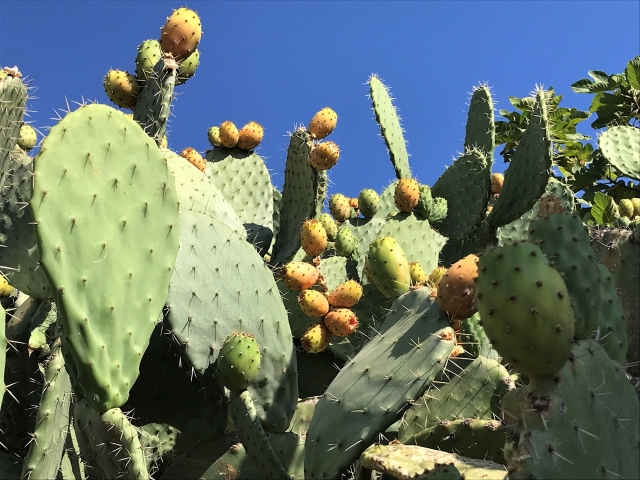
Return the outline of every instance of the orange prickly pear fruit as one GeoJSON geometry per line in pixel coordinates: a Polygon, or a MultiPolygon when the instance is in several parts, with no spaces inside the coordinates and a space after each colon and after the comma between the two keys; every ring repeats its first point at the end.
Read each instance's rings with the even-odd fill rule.
{"type": "Polygon", "coordinates": [[[219,132],[220,140],[222,145],[227,148],[233,148],[237,146],[239,139],[239,132],[237,128],[233,122],[229,121],[225,121],[220,125],[219,132]]]}
{"type": "Polygon", "coordinates": [[[194,149],[190,147],[186,147],[179,155],[184,158],[201,171],[204,172],[206,168],[206,160],[194,149]]]}
{"type": "Polygon", "coordinates": [[[475,280],[478,275],[478,265],[479,258],[472,254],[465,257],[451,266],[446,272],[439,283],[437,291],[437,302],[440,309],[445,312],[453,319],[465,319],[472,315],[477,311],[477,307],[475,303],[475,293],[476,287],[475,280]]]}
{"type": "Polygon", "coordinates": [[[202,36],[202,29],[200,19],[196,12],[187,8],[182,7],[173,11],[172,15],[168,17],[166,23],[161,29],[160,46],[163,52],[172,54],[175,59],[179,61],[187,58],[195,51],[202,36]]]}
{"type": "Polygon", "coordinates": [[[425,271],[418,262],[410,262],[409,264],[411,280],[412,285],[424,285],[427,281],[428,277],[425,271]]]}
{"type": "Polygon", "coordinates": [[[345,337],[356,331],[358,324],[358,319],[354,312],[346,308],[337,308],[339,309],[332,310],[323,318],[325,325],[332,334],[339,337],[345,337]]]}
{"type": "Polygon", "coordinates": [[[499,194],[503,185],[504,179],[504,175],[500,173],[493,173],[491,176],[491,192],[494,194],[499,194]]]}
{"type": "Polygon", "coordinates": [[[337,144],[333,142],[322,142],[315,146],[310,153],[310,162],[313,167],[319,170],[327,170],[335,166],[339,158],[340,150],[337,144]]]}
{"type": "Polygon", "coordinates": [[[310,220],[306,220],[303,225],[301,231],[301,241],[302,247],[306,254],[313,257],[320,255],[326,247],[328,239],[327,234],[322,223],[318,220],[312,219],[310,220]]]}
{"type": "Polygon", "coordinates": [[[313,265],[303,262],[292,262],[285,265],[282,274],[282,281],[290,290],[301,291],[311,288],[316,282],[319,276],[319,272],[313,265]]]}
{"type": "Polygon", "coordinates": [[[309,327],[303,336],[301,344],[305,351],[309,353],[318,353],[324,351],[329,345],[332,335],[331,333],[323,323],[319,323],[309,327]]]}
{"type": "Polygon", "coordinates": [[[104,78],[103,84],[106,94],[113,103],[122,108],[131,109],[135,107],[141,88],[136,77],[128,72],[119,70],[109,70],[104,78]]]}
{"type": "Polygon", "coordinates": [[[395,195],[394,197],[397,208],[404,212],[411,212],[416,205],[417,205],[420,198],[420,185],[417,180],[409,178],[404,178],[399,180],[396,186],[395,195]]]}
{"type": "Polygon", "coordinates": [[[308,131],[313,138],[318,140],[323,139],[333,132],[337,124],[337,115],[335,111],[328,107],[325,107],[315,114],[308,126],[308,131]]]}
{"type": "Polygon", "coordinates": [[[328,302],[332,307],[337,308],[341,307],[345,308],[349,308],[355,305],[359,301],[363,294],[363,289],[361,285],[354,280],[350,280],[338,286],[328,297],[328,302]]]}
{"type": "Polygon", "coordinates": [[[353,209],[357,210],[359,206],[359,203],[358,198],[349,198],[349,204],[353,209]]]}
{"type": "Polygon", "coordinates": [[[298,297],[298,303],[303,313],[311,317],[320,318],[324,317],[329,311],[330,307],[326,297],[321,293],[315,290],[308,289],[301,292],[298,297]]]}
{"type": "Polygon", "coordinates": [[[237,144],[238,147],[245,150],[252,150],[256,148],[262,140],[264,135],[264,129],[261,125],[254,121],[251,121],[242,127],[242,128],[239,132],[239,138],[237,144]]]}

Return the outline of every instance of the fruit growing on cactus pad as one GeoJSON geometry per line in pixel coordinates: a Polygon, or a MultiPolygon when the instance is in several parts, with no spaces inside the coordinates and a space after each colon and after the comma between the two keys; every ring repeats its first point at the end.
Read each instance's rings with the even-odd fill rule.
{"type": "Polygon", "coordinates": [[[368,266],[371,277],[378,288],[387,298],[396,298],[409,290],[411,281],[409,264],[403,249],[393,237],[383,237],[375,240],[370,246],[368,256],[368,266]]]}
{"type": "Polygon", "coordinates": [[[220,127],[218,126],[214,126],[210,127],[207,133],[208,140],[212,147],[219,147],[223,144],[222,143],[220,136],[220,127]]]}
{"type": "Polygon", "coordinates": [[[330,306],[326,297],[320,292],[315,290],[307,289],[300,293],[297,300],[302,311],[308,316],[316,318],[322,318],[329,312],[330,306]]]}
{"type": "Polygon", "coordinates": [[[318,216],[318,220],[322,223],[326,233],[329,241],[335,241],[337,236],[338,228],[333,218],[327,213],[323,213],[318,216]]]}
{"type": "Polygon", "coordinates": [[[404,212],[411,212],[416,206],[420,198],[420,185],[418,181],[411,178],[404,178],[399,180],[396,186],[394,199],[397,208],[404,212]]]}
{"type": "Polygon", "coordinates": [[[329,200],[329,208],[331,213],[336,221],[336,222],[341,223],[350,218],[351,214],[351,207],[349,203],[349,199],[345,196],[339,193],[331,196],[329,200]]]}
{"type": "Polygon", "coordinates": [[[301,344],[305,351],[309,353],[320,353],[328,348],[332,335],[331,333],[323,323],[319,323],[309,327],[305,332],[302,338],[301,344]]]}
{"type": "Polygon", "coordinates": [[[491,176],[491,192],[494,194],[499,194],[502,188],[502,186],[504,182],[504,175],[501,173],[493,173],[491,176]]]}
{"type": "Polygon", "coordinates": [[[323,139],[333,132],[337,124],[337,115],[335,111],[328,107],[325,107],[315,114],[308,126],[308,131],[312,138],[319,140],[323,139]]]}
{"type": "Polygon", "coordinates": [[[206,168],[206,161],[195,149],[191,147],[186,147],[188,148],[183,149],[179,156],[184,158],[201,171],[204,172],[206,168]]]}
{"type": "Polygon", "coordinates": [[[225,121],[220,125],[219,130],[220,141],[222,145],[227,148],[233,148],[237,146],[239,139],[239,132],[237,128],[233,122],[229,121],[225,121]]]}
{"type": "Polygon", "coordinates": [[[319,272],[313,265],[303,262],[292,262],[284,266],[282,274],[282,281],[289,289],[297,291],[305,290],[310,288],[315,284],[319,277],[319,272]]]}
{"type": "Polygon", "coordinates": [[[31,126],[24,123],[20,128],[19,136],[16,143],[21,148],[26,151],[29,151],[34,148],[37,140],[36,130],[31,126]]]}
{"type": "Polygon", "coordinates": [[[175,59],[179,61],[187,58],[195,51],[202,36],[202,29],[200,19],[196,12],[187,8],[182,7],[175,10],[161,29],[160,46],[165,53],[171,53],[175,59]]]}
{"type": "Polygon", "coordinates": [[[264,129],[261,125],[254,121],[251,121],[242,127],[242,128],[239,132],[239,138],[237,144],[238,147],[245,150],[253,150],[259,145],[263,138],[264,134],[264,129]]]}
{"type": "Polygon", "coordinates": [[[453,319],[464,319],[474,314],[477,310],[474,299],[475,293],[475,280],[478,274],[478,257],[472,254],[465,257],[451,266],[445,273],[439,283],[437,294],[437,303],[441,310],[445,312],[453,319]]]}
{"type": "Polygon", "coordinates": [[[232,333],[224,342],[221,348],[217,361],[218,372],[220,373],[224,386],[230,390],[236,392],[246,389],[257,377],[259,372],[261,359],[258,343],[253,335],[242,333],[232,333]]]}
{"type": "Polygon", "coordinates": [[[328,239],[327,234],[322,224],[319,220],[312,219],[304,222],[301,231],[301,245],[306,254],[310,256],[317,256],[321,254],[326,247],[328,239]]]}
{"type": "Polygon", "coordinates": [[[310,162],[313,167],[319,170],[327,170],[335,166],[339,158],[340,150],[337,144],[333,142],[322,142],[315,146],[311,152],[310,157],[310,162]]]}
{"type": "Polygon", "coordinates": [[[323,318],[325,325],[332,334],[339,337],[345,337],[355,332],[358,326],[358,320],[356,315],[352,310],[345,308],[337,308],[339,309],[332,310],[323,318]]]}
{"type": "Polygon", "coordinates": [[[328,298],[328,302],[332,307],[337,308],[341,307],[345,308],[349,308],[355,305],[359,301],[363,294],[363,289],[361,285],[354,280],[350,280],[336,287],[331,293],[328,298]]]}
{"type": "Polygon", "coordinates": [[[410,265],[410,271],[411,281],[412,285],[424,285],[427,281],[428,277],[425,271],[418,262],[410,262],[409,267],[410,265]]]}
{"type": "Polygon", "coordinates": [[[374,216],[377,212],[380,206],[380,201],[379,196],[375,190],[371,189],[363,189],[360,193],[358,197],[358,207],[362,215],[366,218],[370,218],[374,216]]]}
{"type": "Polygon", "coordinates": [[[135,76],[125,71],[117,70],[109,70],[105,76],[103,84],[107,95],[113,103],[122,108],[132,109],[136,106],[137,97],[140,92],[140,87],[135,76]]]}

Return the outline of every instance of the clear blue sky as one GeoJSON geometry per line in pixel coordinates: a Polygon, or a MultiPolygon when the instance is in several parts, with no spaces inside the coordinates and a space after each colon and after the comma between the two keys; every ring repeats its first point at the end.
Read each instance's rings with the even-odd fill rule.
{"type": "MultiPolygon", "coordinates": [[[[338,165],[330,171],[332,193],[341,192],[355,197],[362,188],[382,189],[394,174],[370,107],[366,82],[371,73],[377,73],[391,88],[403,120],[413,173],[422,183],[432,184],[462,148],[468,97],[473,86],[486,81],[492,87],[497,108],[512,109],[507,99],[510,95],[523,97],[539,83],[565,95],[562,105],[588,109],[591,97],[572,93],[569,86],[592,69],[619,74],[629,60],[640,53],[639,1],[451,1],[373,2],[193,1],[187,3],[158,1],[0,1],[0,65],[18,67],[37,89],[29,105],[31,122],[42,131],[53,124],[54,110],[85,98],[109,104],[101,83],[109,67],[135,72],[136,47],[145,39],[159,37],[160,28],[173,9],[185,5],[199,12],[205,32],[200,45],[201,63],[195,77],[177,88],[168,145],[177,152],[190,145],[203,153],[209,147],[205,133],[210,126],[232,119],[239,127],[253,119],[265,126],[265,138],[259,150],[271,171],[273,184],[282,187],[288,132],[301,123],[306,125],[316,111],[330,105],[339,114],[338,129],[328,138],[338,143],[342,152],[338,165]]],[[[495,169],[502,170],[504,165],[498,156],[495,169]]],[[[591,120],[587,120],[581,130],[587,134],[591,120]]]]}

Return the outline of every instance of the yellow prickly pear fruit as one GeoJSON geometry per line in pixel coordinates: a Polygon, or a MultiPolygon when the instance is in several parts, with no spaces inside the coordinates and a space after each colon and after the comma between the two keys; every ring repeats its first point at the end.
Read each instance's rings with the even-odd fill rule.
{"type": "Polygon", "coordinates": [[[218,147],[222,145],[222,142],[220,136],[220,127],[218,126],[211,126],[207,133],[208,139],[212,147],[218,147]]]}
{"type": "Polygon", "coordinates": [[[313,167],[319,170],[327,170],[335,166],[339,158],[340,152],[338,145],[333,142],[322,142],[314,147],[310,154],[310,162],[313,167]]]}
{"type": "Polygon", "coordinates": [[[494,194],[499,194],[503,185],[504,179],[504,175],[500,173],[493,173],[491,176],[491,192],[494,194]]]}
{"type": "Polygon", "coordinates": [[[187,58],[195,51],[202,36],[202,29],[200,19],[196,12],[187,8],[181,7],[174,11],[161,29],[160,45],[163,52],[172,54],[175,59],[179,61],[187,58]]]}
{"type": "Polygon", "coordinates": [[[319,272],[313,265],[303,262],[292,262],[285,265],[282,272],[282,281],[289,289],[297,291],[305,290],[310,288],[315,284],[319,277],[319,272]]]}
{"type": "Polygon", "coordinates": [[[453,319],[465,319],[472,315],[477,311],[477,307],[475,303],[475,293],[476,287],[475,280],[478,275],[478,264],[479,258],[472,254],[465,257],[451,266],[445,273],[438,286],[437,295],[437,302],[440,309],[445,312],[453,319]]]}
{"type": "Polygon", "coordinates": [[[339,337],[345,337],[354,332],[358,326],[358,319],[354,312],[346,308],[337,308],[339,309],[332,310],[323,318],[325,325],[332,334],[339,337]]]}
{"type": "Polygon", "coordinates": [[[359,301],[363,294],[363,289],[361,285],[354,280],[350,280],[338,286],[328,297],[328,302],[331,307],[338,308],[349,308],[355,305],[359,301]]]}
{"type": "Polygon", "coordinates": [[[319,353],[325,350],[329,345],[332,335],[325,325],[321,323],[318,323],[308,328],[302,338],[302,348],[309,353],[319,353]]]}
{"type": "Polygon", "coordinates": [[[417,180],[409,178],[404,178],[399,180],[396,186],[394,199],[396,206],[400,211],[407,212],[411,212],[418,203],[420,196],[419,182],[417,180]]]}
{"type": "Polygon", "coordinates": [[[304,221],[301,231],[301,241],[302,247],[306,254],[314,257],[320,255],[326,247],[328,239],[327,234],[322,223],[318,220],[313,219],[304,221]]]}
{"type": "Polygon", "coordinates": [[[634,215],[634,207],[632,202],[631,199],[621,199],[619,202],[619,206],[620,216],[630,218],[628,219],[633,219],[634,215]]]}
{"type": "Polygon", "coordinates": [[[445,274],[447,270],[444,266],[438,266],[430,273],[427,279],[427,285],[433,288],[436,288],[445,274]]]}
{"type": "Polygon", "coordinates": [[[543,197],[539,200],[539,207],[538,216],[542,218],[546,218],[554,214],[562,213],[563,209],[560,198],[556,196],[552,195],[548,195],[543,197]]]}
{"type": "Polygon", "coordinates": [[[140,92],[140,87],[135,76],[125,71],[117,70],[109,70],[104,78],[103,84],[107,95],[113,103],[122,108],[133,109],[137,101],[137,97],[140,92]]]}
{"type": "Polygon", "coordinates": [[[184,158],[201,171],[204,172],[206,168],[206,160],[194,149],[190,147],[186,147],[179,155],[184,158]]]}
{"type": "Polygon", "coordinates": [[[315,114],[308,126],[308,131],[313,139],[323,139],[333,132],[337,124],[337,115],[335,111],[328,107],[325,107],[315,114]]]}
{"type": "Polygon", "coordinates": [[[631,200],[633,207],[633,217],[640,216],[640,198],[632,198],[631,200]]]}
{"type": "Polygon", "coordinates": [[[264,134],[264,129],[261,125],[254,121],[251,121],[242,127],[242,128],[239,132],[239,138],[237,144],[238,147],[245,150],[253,150],[259,145],[263,138],[264,134]]]}
{"type": "Polygon", "coordinates": [[[428,278],[426,272],[420,265],[418,262],[410,262],[409,265],[411,280],[411,285],[424,285],[427,281],[428,278]]]}
{"type": "Polygon", "coordinates": [[[37,137],[35,129],[31,125],[23,124],[20,128],[19,136],[16,143],[21,148],[26,151],[33,149],[37,141],[37,137]]]}
{"type": "Polygon", "coordinates": [[[239,139],[239,132],[237,128],[233,122],[229,121],[225,121],[220,125],[219,130],[220,141],[223,146],[227,148],[233,148],[237,146],[239,139]]]}
{"type": "Polygon", "coordinates": [[[11,295],[12,293],[15,289],[8,282],[6,278],[2,275],[0,275],[0,298],[5,298],[11,295]]]}
{"type": "Polygon", "coordinates": [[[330,306],[326,297],[320,292],[315,290],[307,289],[300,293],[297,300],[302,311],[308,316],[316,318],[322,318],[329,312],[330,306]]]}
{"type": "Polygon", "coordinates": [[[329,209],[334,218],[336,222],[341,223],[350,218],[351,214],[351,207],[349,203],[349,199],[341,194],[335,194],[330,197],[329,202],[329,209]]]}

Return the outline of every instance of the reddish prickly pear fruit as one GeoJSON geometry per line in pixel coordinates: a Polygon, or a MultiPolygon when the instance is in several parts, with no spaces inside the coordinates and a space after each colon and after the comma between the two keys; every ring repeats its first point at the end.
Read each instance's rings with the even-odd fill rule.
{"type": "Polygon", "coordinates": [[[246,389],[257,377],[259,372],[261,360],[258,343],[253,335],[242,333],[233,333],[223,342],[217,362],[218,371],[222,377],[224,386],[230,390],[236,392],[246,389]]]}
{"type": "Polygon", "coordinates": [[[335,241],[338,233],[338,228],[334,220],[328,213],[323,213],[319,215],[318,219],[322,224],[325,230],[327,237],[329,241],[335,241]]]}
{"type": "Polygon", "coordinates": [[[500,173],[493,173],[491,176],[491,192],[494,194],[499,194],[503,185],[504,179],[504,175],[500,173]]]}
{"type": "Polygon", "coordinates": [[[331,333],[323,323],[319,323],[309,327],[303,335],[301,344],[305,351],[309,353],[319,353],[325,350],[329,345],[332,335],[331,333]]]}
{"type": "Polygon", "coordinates": [[[308,131],[313,138],[318,140],[323,139],[333,132],[337,124],[337,115],[335,111],[328,107],[326,107],[315,114],[308,126],[308,131]]]}
{"type": "Polygon", "coordinates": [[[195,51],[202,36],[202,29],[200,19],[196,12],[187,8],[181,7],[174,11],[165,24],[161,29],[160,45],[164,53],[171,53],[176,60],[179,61],[187,58],[195,51]]]}
{"type": "Polygon", "coordinates": [[[332,334],[339,337],[345,337],[356,331],[358,324],[358,319],[354,312],[346,308],[337,308],[339,309],[332,310],[323,318],[325,325],[332,334]]]}
{"type": "Polygon", "coordinates": [[[311,288],[316,282],[319,276],[319,272],[313,265],[303,262],[292,262],[285,265],[282,274],[282,281],[290,290],[301,291],[311,288]]]}
{"type": "Polygon", "coordinates": [[[409,178],[404,178],[399,180],[396,186],[394,199],[396,206],[400,211],[407,212],[411,212],[415,207],[417,205],[420,198],[420,185],[417,180],[409,178]]]}
{"type": "Polygon", "coordinates": [[[547,218],[552,215],[562,213],[563,211],[562,203],[560,198],[554,195],[546,195],[539,200],[539,206],[538,217],[547,218]]]}
{"type": "Polygon", "coordinates": [[[363,289],[361,285],[354,280],[350,280],[340,285],[329,295],[328,300],[329,306],[336,308],[349,308],[355,305],[359,301],[363,294],[363,289]]]}
{"type": "Polygon", "coordinates": [[[478,275],[478,256],[471,254],[452,265],[445,273],[438,286],[437,295],[437,302],[440,309],[445,312],[453,319],[464,319],[474,314],[477,310],[474,299],[475,295],[475,280],[478,275]]]}
{"type": "Polygon", "coordinates": [[[239,138],[237,144],[238,147],[245,150],[253,150],[259,145],[263,138],[264,134],[264,129],[261,125],[254,121],[251,121],[242,127],[242,128],[239,132],[239,138]]]}
{"type": "Polygon", "coordinates": [[[214,126],[210,127],[207,133],[208,139],[212,147],[219,147],[223,144],[222,143],[220,136],[220,127],[218,126],[214,126]]]}
{"type": "Polygon", "coordinates": [[[140,91],[140,87],[135,76],[125,71],[117,70],[109,70],[105,76],[103,84],[107,95],[112,102],[121,108],[132,109],[136,106],[137,98],[140,91]]]}
{"type": "Polygon", "coordinates": [[[315,290],[308,289],[301,292],[297,299],[302,312],[309,316],[316,318],[322,318],[329,312],[330,308],[327,298],[321,293],[315,290]]]}
{"type": "Polygon", "coordinates": [[[410,262],[409,265],[410,269],[411,283],[413,285],[424,285],[427,281],[428,277],[425,271],[418,262],[410,262]]]}
{"type": "Polygon", "coordinates": [[[335,194],[330,197],[329,202],[329,208],[331,213],[336,221],[336,222],[341,223],[350,218],[351,214],[351,207],[348,198],[341,194],[335,194]]]}
{"type": "Polygon", "coordinates": [[[310,220],[306,220],[303,225],[301,231],[301,241],[302,247],[306,254],[314,257],[320,255],[326,247],[328,239],[327,234],[322,224],[319,220],[312,219],[310,220]]]}
{"type": "Polygon", "coordinates": [[[206,168],[206,160],[194,149],[190,147],[186,147],[179,155],[184,158],[201,171],[204,172],[206,168]]]}
{"type": "Polygon", "coordinates": [[[220,125],[219,130],[220,140],[222,145],[227,148],[233,148],[237,146],[239,139],[239,132],[237,128],[233,122],[229,121],[225,121],[220,125]]]}
{"type": "Polygon", "coordinates": [[[315,146],[311,152],[310,157],[310,162],[313,167],[319,170],[327,170],[335,166],[339,158],[340,150],[337,144],[330,142],[323,142],[315,146]]]}

